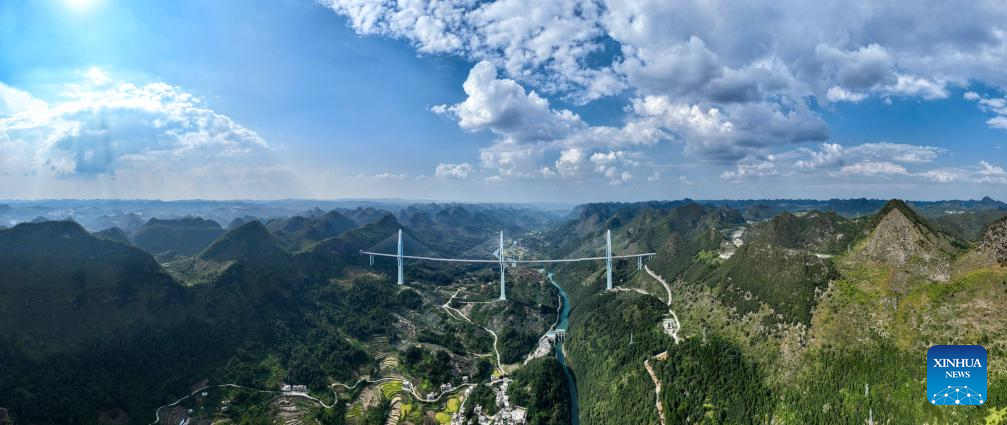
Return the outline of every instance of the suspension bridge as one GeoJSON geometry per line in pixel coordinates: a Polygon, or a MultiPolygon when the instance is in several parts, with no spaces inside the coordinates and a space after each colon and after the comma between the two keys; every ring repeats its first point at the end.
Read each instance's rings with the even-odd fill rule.
{"type": "Polygon", "coordinates": [[[451,258],[405,255],[402,236],[401,228],[398,233],[397,253],[393,254],[360,250],[361,255],[369,255],[369,263],[373,266],[375,257],[389,257],[397,259],[397,283],[400,285],[404,284],[404,260],[408,259],[412,260],[433,261],[437,262],[498,264],[500,269],[500,295],[499,300],[506,301],[506,275],[505,271],[508,264],[540,264],[563,263],[604,260],[606,264],[606,289],[610,291],[613,287],[612,278],[613,260],[635,258],[637,262],[637,270],[641,270],[643,266],[643,259],[654,255],[657,253],[641,253],[635,254],[613,255],[612,251],[611,230],[606,230],[606,247],[605,256],[556,259],[539,259],[535,260],[521,259],[507,259],[505,254],[504,239],[504,232],[500,231],[499,250],[495,255],[498,259],[471,259],[451,258]]]}

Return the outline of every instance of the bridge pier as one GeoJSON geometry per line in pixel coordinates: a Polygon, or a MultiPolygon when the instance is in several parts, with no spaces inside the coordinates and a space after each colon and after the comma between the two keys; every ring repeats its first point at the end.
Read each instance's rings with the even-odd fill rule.
{"type": "Polygon", "coordinates": [[[642,264],[643,257],[637,257],[637,271],[642,270],[643,265],[642,264]]]}
{"type": "Polygon", "coordinates": [[[607,277],[606,289],[609,290],[613,289],[612,278],[612,256],[611,235],[611,231],[607,229],[606,238],[606,279],[607,277]]]}
{"type": "Polygon", "coordinates": [[[504,249],[504,239],[503,231],[500,232],[499,246],[500,274],[500,292],[499,301],[506,301],[506,293],[505,270],[506,266],[505,262],[504,249]]]}
{"type": "Polygon", "coordinates": [[[402,285],[404,284],[404,269],[403,248],[402,231],[400,228],[398,232],[397,255],[397,284],[402,285]]]}

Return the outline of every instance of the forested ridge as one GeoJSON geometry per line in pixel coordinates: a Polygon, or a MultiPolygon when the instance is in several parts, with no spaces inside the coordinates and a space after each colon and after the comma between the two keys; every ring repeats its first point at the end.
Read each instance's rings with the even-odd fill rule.
{"type": "MultiPolygon", "coordinates": [[[[771,220],[741,225],[712,218],[725,217],[714,208],[691,206],[692,212],[709,218],[679,222],[647,266],[671,283],[675,309],[683,327],[677,334],[685,340],[677,345],[659,330],[668,310],[661,304],[665,290],[645,274],[623,268],[615,273],[618,284],[648,290],[652,296],[630,292],[602,293],[603,278],[587,267],[556,279],[579,293],[571,321],[568,361],[576,372],[583,424],[658,423],[653,383],[642,363],[649,358],[662,387],[661,402],[668,423],[862,423],[872,416],[877,423],[1000,423],[1007,412],[1005,393],[996,385],[1005,381],[1005,369],[990,366],[990,393],[984,406],[934,407],[926,397],[926,348],[937,343],[982,344],[988,348],[991,365],[1006,354],[1003,345],[1007,332],[1001,321],[977,317],[969,309],[980,305],[984,315],[993,315],[1007,304],[1007,274],[986,245],[940,234],[938,229],[957,222],[943,215],[939,227],[904,203],[896,201],[883,206],[876,215],[853,220],[830,213],[785,214],[771,220]],[[907,250],[905,266],[863,256],[869,240],[885,240],[890,248],[907,250]],[[940,281],[940,274],[906,273],[900,268],[951,258],[944,266],[950,281],[940,281]],[[893,240],[895,222],[918,230],[918,239],[893,240]],[[724,247],[740,227],[744,243],[724,257],[724,247]],[[955,325],[937,320],[936,313],[955,318],[955,325]],[[908,217],[905,221],[885,219],[890,212],[908,217]],[[627,412],[618,406],[639,406],[627,412]]],[[[961,217],[974,241],[977,214],[961,217]]],[[[613,231],[613,238],[648,232],[632,227],[613,231]]],[[[1000,214],[986,211],[983,223],[991,224],[1000,214]]]]}

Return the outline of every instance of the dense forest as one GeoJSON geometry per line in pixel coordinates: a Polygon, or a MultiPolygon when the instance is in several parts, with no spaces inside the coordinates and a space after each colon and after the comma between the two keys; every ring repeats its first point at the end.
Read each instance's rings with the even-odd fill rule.
{"type": "Polygon", "coordinates": [[[650,296],[628,292],[600,294],[587,299],[583,304],[576,306],[572,317],[566,345],[569,354],[568,359],[577,381],[580,405],[580,420],[585,424],[657,423],[658,418],[654,403],[654,387],[644,367],[644,360],[668,348],[672,342],[660,330],[658,324],[666,309],[658,299],[650,296]]]}
{"type": "Polygon", "coordinates": [[[562,366],[555,357],[544,357],[533,360],[513,373],[508,395],[514,403],[528,408],[528,425],[568,425],[571,420],[570,394],[562,366]]]}

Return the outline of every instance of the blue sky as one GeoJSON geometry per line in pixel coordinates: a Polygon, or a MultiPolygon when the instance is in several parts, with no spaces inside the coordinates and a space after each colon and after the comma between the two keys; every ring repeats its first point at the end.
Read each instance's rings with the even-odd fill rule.
{"type": "Polygon", "coordinates": [[[481,201],[582,201],[693,198],[811,197],[1007,198],[1007,100],[1007,29],[1004,8],[982,2],[942,11],[942,21],[932,21],[939,4],[907,10],[896,3],[828,3],[812,9],[799,2],[693,3],[589,1],[385,2],[334,0],[128,2],[119,0],[16,0],[0,3],[0,198],[304,198],[389,197],[481,201]]]}

